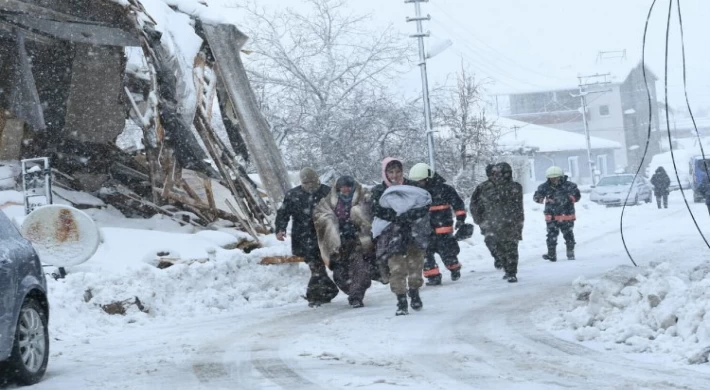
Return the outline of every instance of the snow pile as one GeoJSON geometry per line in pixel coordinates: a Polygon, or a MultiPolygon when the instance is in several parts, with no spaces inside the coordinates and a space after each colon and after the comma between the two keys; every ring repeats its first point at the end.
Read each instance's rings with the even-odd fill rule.
{"type": "Polygon", "coordinates": [[[221,249],[235,242],[227,233],[214,231],[192,234],[157,232],[133,229],[103,228],[104,241],[96,254],[88,262],[68,269],[67,278],[57,280],[49,279],[49,294],[52,313],[51,329],[54,334],[92,335],[103,334],[130,324],[144,324],[160,321],[172,322],[177,318],[186,319],[231,312],[243,312],[250,309],[279,306],[299,301],[307,280],[307,266],[300,264],[269,266],[259,265],[258,261],[265,256],[290,254],[289,247],[271,237],[264,238],[264,247],[245,254],[241,249],[221,249]],[[126,310],[125,315],[108,315],[104,308],[116,302],[122,302],[126,310]],[[158,261],[168,259],[176,264],[164,269],[157,268],[158,261]]]}
{"type": "MultiPolygon", "coordinates": [[[[191,225],[183,226],[161,215],[147,220],[126,218],[110,207],[105,209],[91,209],[85,210],[100,228],[101,242],[97,251],[89,260],[76,266],[66,267],[67,275],[64,279],[47,278],[51,311],[50,331],[55,337],[82,338],[115,332],[126,327],[160,323],[174,323],[176,319],[198,318],[219,314],[242,313],[261,308],[281,306],[301,301],[310,273],[307,266],[302,263],[266,266],[258,264],[263,257],[290,255],[290,240],[281,243],[272,235],[260,237],[261,247],[247,253],[235,247],[241,242],[252,239],[246,234],[228,226],[195,232],[191,225]],[[124,307],[125,312],[111,315],[106,311],[111,305],[124,307]],[[161,261],[174,264],[162,269],[157,267],[161,261]]],[[[9,216],[19,225],[25,220],[22,205],[1,208],[9,216]]],[[[21,194],[16,191],[1,191],[0,204],[21,202],[21,194]]],[[[54,272],[54,267],[47,267],[46,272],[54,272]]]]}
{"type": "Polygon", "coordinates": [[[605,274],[599,280],[590,280],[580,277],[574,282],[573,287],[580,305],[562,317],[560,325],[574,330],[577,341],[588,341],[593,340],[622,345],[627,352],[640,352],[666,353],[693,364],[707,363],[710,350],[710,262],[706,262],[687,272],[679,270],[667,263],[656,264],[646,267],[635,268],[628,266],[619,267],[605,274]]]}

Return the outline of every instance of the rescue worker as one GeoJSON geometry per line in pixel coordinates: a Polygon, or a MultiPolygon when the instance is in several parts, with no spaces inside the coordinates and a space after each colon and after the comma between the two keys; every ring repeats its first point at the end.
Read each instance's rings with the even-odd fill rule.
{"type": "Polygon", "coordinates": [[[445,183],[445,179],[437,173],[431,170],[428,164],[418,162],[410,170],[409,179],[430,193],[432,200],[430,208],[430,221],[433,231],[427,250],[424,268],[424,275],[428,280],[426,284],[430,286],[441,285],[442,277],[434,256],[438,253],[446,267],[450,272],[452,281],[458,280],[461,275],[461,266],[457,257],[460,251],[458,243],[454,236],[454,230],[463,226],[466,218],[466,212],[464,202],[453,187],[445,183]],[[452,211],[456,218],[455,227],[452,211]]]}
{"type": "Polygon", "coordinates": [[[568,260],[575,260],[575,243],[573,229],[576,218],[574,204],[581,199],[581,194],[576,184],[570,181],[559,166],[551,166],[546,171],[547,181],[539,186],[533,197],[534,201],[545,205],[544,211],[547,228],[547,243],[548,253],[543,258],[553,262],[557,261],[556,249],[558,236],[561,230],[566,246],[566,253],[568,260]]]}
{"type": "Polygon", "coordinates": [[[518,248],[519,243],[522,239],[522,233],[524,220],[523,199],[523,187],[512,179],[512,167],[507,163],[503,162],[496,165],[489,180],[476,189],[479,193],[475,202],[472,198],[470,210],[474,220],[479,226],[482,233],[485,237],[485,241],[495,260],[501,263],[501,268],[505,269],[504,279],[511,283],[517,283],[517,272],[519,255],[518,248]]]}
{"type": "MultiPolygon", "coordinates": [[[[477,208],[482,206],[482,194],[487,191],[488,187],[493,185],[492,179],[494,175],[495,164],[488,164],[485,169],[487,180],[479,184],[475,189],[471,197],[469,209],[473,217],[474,222],[482,229],[481,224],[482,226],[482,220],[476,219],[483,215],[483,210],[475,211],[477,208]]],[[[494,267],[497,269],[503,269],[503,264],[496,252],[492,236],[485,231],[481,230],[481,233],[484,237],[485,244],[494,260],[494,267]]]]}
{"type": "Polygon", "coordinates": [[[329,302],[338,294],[338,288],[328,275],[320,253],[317,236],[313,220],[313,210],[320,201],[329,194],[331,190],[329,186],[321,184],[319,176],[316,171],[311,168],[303,168],[300,172],[300,185],[288,191],[282,204],[277,211],[275,225],[276,239],[284,242],[286,235],[286,230],[290,220],[293,220],[291,231],[292,237],[291,241],[292,255],[303,257],[311,272],[305,297],[308,301],[310,307],[316,307],[329,302]]]}

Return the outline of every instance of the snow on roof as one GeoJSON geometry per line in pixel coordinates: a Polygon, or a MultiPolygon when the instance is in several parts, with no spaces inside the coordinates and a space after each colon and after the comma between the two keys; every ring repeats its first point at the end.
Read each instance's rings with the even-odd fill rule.
{"type": "MultiPolygon", "coordinates": [[[[500,135],[498,145],[504,149],[512,150],[522,148],[534,149],[540,152],[554,152],[580,150],[586,150],[586,139],[584,135],[571,132],[528,123],[508,118],[500,117],[493,121],[500,129],[500,135]]],[[[590,137],[590,141],[592,149],[614,149],[621,148],[621,145],[617,142],[597,137],[590,137]]]]}
{"type": "MultiPolygon", "coordinates": [[[[148,8],[155,10],[157,3],[163,3],[168,6],[173,7],[180,12],[200,19],[201,21],[212,24],[233,24],[236,19],[236,9],[231,7],[220,5],[218,1],[208,0],[175,0],[138,0],[149,12],[154,19],[159,16],[148,8]]],[[[123,6],[128,6],[128,0],[111,0],[123,6]]]]}

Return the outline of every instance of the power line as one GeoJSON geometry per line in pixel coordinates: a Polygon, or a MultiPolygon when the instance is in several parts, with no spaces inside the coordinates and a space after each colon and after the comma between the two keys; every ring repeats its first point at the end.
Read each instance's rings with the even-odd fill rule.
{"type": "MultiPolygon", "coordinates": [[[[652,103],[651,92],[648,83],[645,62],[645,58],[646,40],[649,22],[656,0],[653,0],[648,13],[644,29],[642,43],[642,56],[641,61],[644,84],[647,93],[649,113],[648,128],[647,138],[642,158],[638,168],[634,176],[633,182],[636,181],[649,149],[652,127],[652,103]]],[[[623,228],[623,219],[630,194],[633,186],[631,186],[624,202],[620,218],[620,232],[623,246],[630,260],[634,266],[638,266],[630,252],[626,243],[623,228]]]]}
{"type": "Polygon", "coordinates": [[[488,48],[492,52],[498,54],[502,58],[512,64],[522,69],[548,78],[561,80],[565,81],[567,80],[556,76],[548,75],[526,67],[514,60],[508,57],[503,53],[497,50],[493,47],[488,44],[483,40],[479,39],[476,35],[463,26],[458,20],[453,17],[446,11],[435,3],[432,3],[432,5],[442,12],[446,16],[451,20],[465,32],[472,35],[470,37],[479,42],[488,48]]]}
{"type": "MultiPolygon", "coordinates": [[[[485,72],[493,75],[497,74],[519,83],[528,85],[538,89],[547,89],[549,88],[521,79],[517,78],[506,72],[500,69],[500,64],[492,63],[485,60],[486,56],[479,53],[467,42],[467,40],[457,33],[451,30],[446,26],[435,20],[431,22],[435,24],[440,28],[455,37],[459,38],[460,42],[466,50],[470,51],[472,55],[477,56],[478,60],[471,59],[470,61],[479,64],[480,68],[489,69],[485,72]]],[[[515,86],[502,82],[516,90],[520,90],[520,86],[515,86]]],[[[492,79],[501,80],[491,76],[492,79]]]]}
{"type": "MultiPolygon", "coordinates": [[[[670,150],[676,178],[680,186],[680,181],[674,155],[672,144],[672,139],[670,129],[670,123],[668,105],[668,90],[667,86],[668,72],[668,39],[669,35],[672,6],[673,0],[670,0],[668,20],[666,35],[666,47],[665,70],[664,80],[665,84],[665,112],[668,137],[670,146],[670,150]]],[[[702,145],[689,102],[687,93],[686,70],[686,63],[684,45],[682,18],[680,7],[680,0],[676,0],[679,19],[679,25],[681,33],[682,56],[683,74],[684,90],[686,101],[696,132],[700,144],[701,152],[703,156],[703,163],[707,176],[708,170],[707,163],[704,161],[705,157],[702,145]]],[[[710,250],[710,244],[700,228],[687,200],[685,193],[681,191],[684,201],[696,228],[706,245],[710,250]]]]}

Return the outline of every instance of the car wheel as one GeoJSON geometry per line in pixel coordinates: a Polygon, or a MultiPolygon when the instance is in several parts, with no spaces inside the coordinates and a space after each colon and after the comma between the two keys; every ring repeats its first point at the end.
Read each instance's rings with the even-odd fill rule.
{"type": "Polygon", "coordinates": [[[18,321],[12,352],[6,363],[10,379],[20,385],[30,385],[38,383],[44,375],[47,367],[49,354],[49,340],[47,314],[41,304],[34,299],[28,298],[23,304],[18,321]]]}

